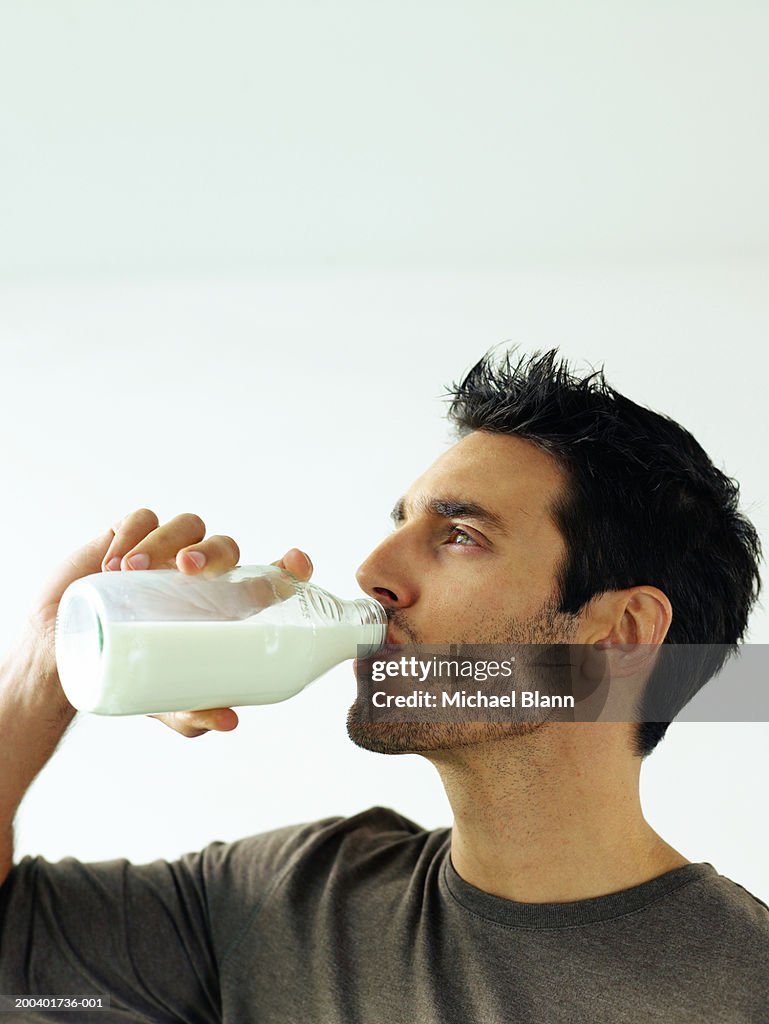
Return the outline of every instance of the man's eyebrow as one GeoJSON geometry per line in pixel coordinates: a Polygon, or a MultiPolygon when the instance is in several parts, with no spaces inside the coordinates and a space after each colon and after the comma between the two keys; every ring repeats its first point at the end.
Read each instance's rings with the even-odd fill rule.
{"type": "MultiPolygon", "coordinates": [[[[474,502],[445,497],[422,497],[416,501],[416,508],[420,511],[445,518],[472,518],[489,526],[504,534],[507,530],[505,522],[498,514],[474,502]]],[[[399,525],[407,519],[405,498],[401,497],[396,502],[390,515],[395,525],[399,525]]]]}

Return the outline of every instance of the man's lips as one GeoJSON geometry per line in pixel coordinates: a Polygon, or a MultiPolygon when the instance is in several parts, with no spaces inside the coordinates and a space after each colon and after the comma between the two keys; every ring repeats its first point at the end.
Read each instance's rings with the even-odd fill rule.
{"type": "MultiPolygon", "coordinates": [[[[388,629],[384,643],[386,645],[398,645],[404,642],[395,635],[391,629],[388,629]]],[[[353,670],[357,671],[360,660],[356,658],[353,662],[353,670]]]]}

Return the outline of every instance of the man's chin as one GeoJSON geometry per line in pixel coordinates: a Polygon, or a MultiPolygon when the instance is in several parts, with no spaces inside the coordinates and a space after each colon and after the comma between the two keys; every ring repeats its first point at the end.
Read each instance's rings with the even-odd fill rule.
{"type": "Polygon", "coordinates": [[[402,722],[366,721],[360,713],[360,704],[357,700],[350,706],[347,717],[347,733],[352,742],[363,749],[384,754],[423,754],[428,755],[432,752],[445,751],[503,740],[508,740],[537,731],[542,723],[469,722],[457,723],[426,721],[402,722]]]}
{"type": "Polygon", "coordinates": [[[428,735],[432,730],[432,723],[397,723],[364,721],[360,713],[360,705],[357,700],[349,709],[346,722],[348,735],[352,742],[363,749],[379,753],[390,754],[418,753],[422,749],[434,749],[434,738],[428,735]],[[414,735],[420,731],[422,736],[414,735]]]}

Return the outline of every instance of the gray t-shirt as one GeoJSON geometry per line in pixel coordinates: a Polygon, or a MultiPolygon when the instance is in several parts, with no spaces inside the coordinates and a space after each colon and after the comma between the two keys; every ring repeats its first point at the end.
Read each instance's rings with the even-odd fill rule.
{"type": "Polygon", "coordinates": [[[201,852],[139,866],[123,860],[86,864],[68,858],[55,864],[25,856],[0,890],[0,992],[11,994],[110,994],[110,1011],[12,1014],[10,1021],[227,1022],[231,1024],[540,1024],[766,1024],[769,1020],[769,907],[706,863],[688,864],[628,890],[587,900],[555,904],[525,904],[491,896],[458,877],[449,857],[450,829],[428,831],[391,810],[377,806],[350,818],[336,817],[272,831],[231,843],[213,843],[201,852]]]}

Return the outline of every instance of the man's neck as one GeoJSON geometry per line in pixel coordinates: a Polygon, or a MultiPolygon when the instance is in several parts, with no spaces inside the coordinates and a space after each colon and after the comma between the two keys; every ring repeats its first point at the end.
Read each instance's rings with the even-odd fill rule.
{"type": "Polygon", "coordinates": [[[528,735],[428,754],[440,773],[454,814],[450,854],[457,873],[468,883],[491,894],[524,903],[567,902],[595,897],[630,888],[690,862],[660,838],[643,817],[639,793],[640,761],[627,751],[627,731],[610,723],[552,724],[528,735]]]}

